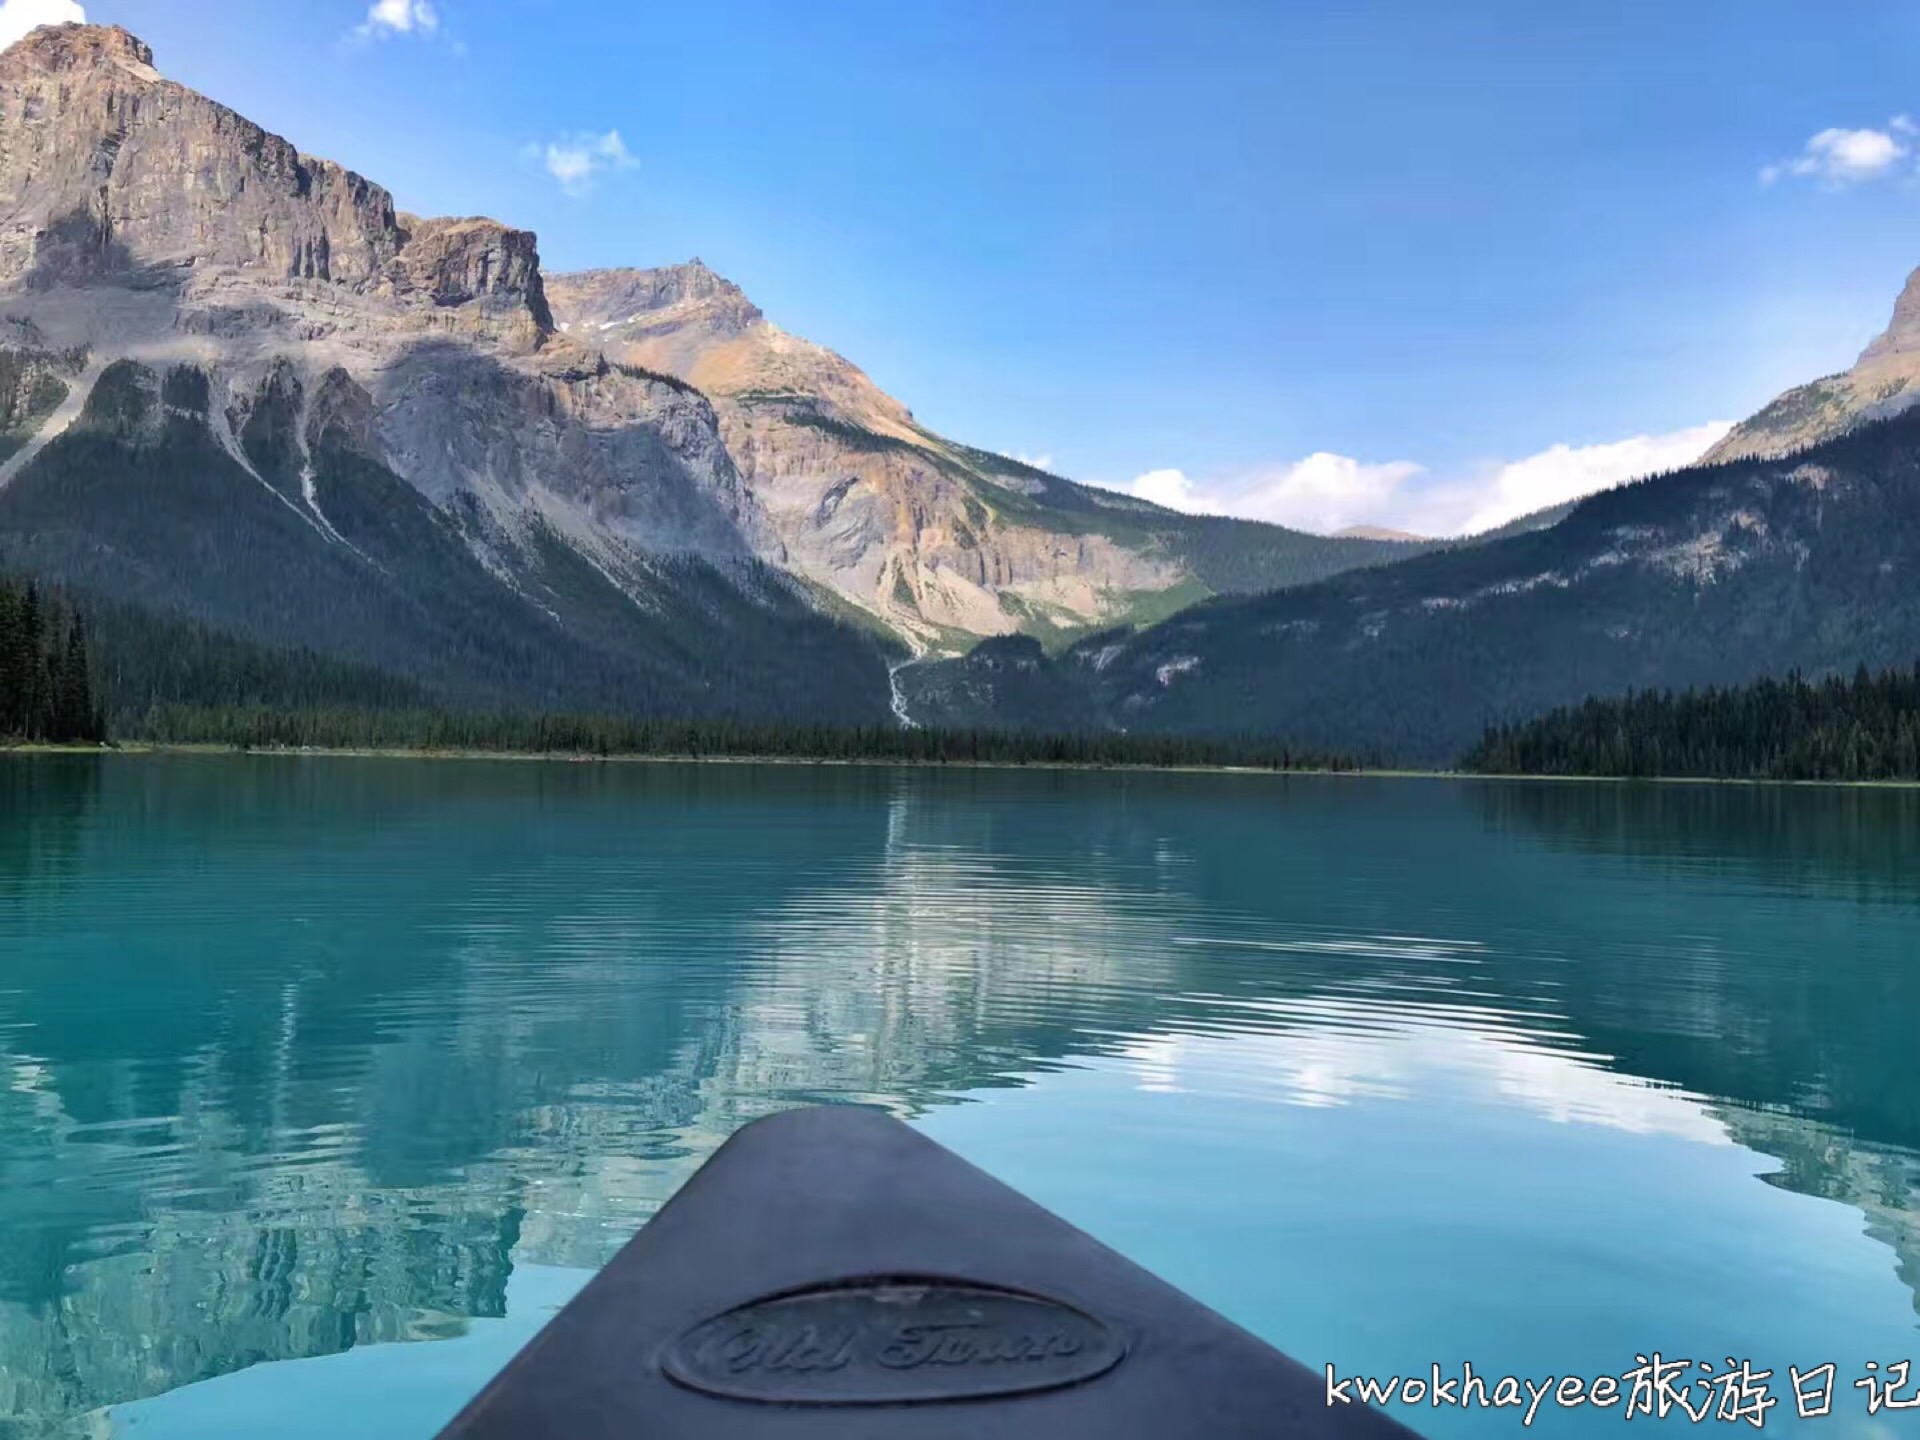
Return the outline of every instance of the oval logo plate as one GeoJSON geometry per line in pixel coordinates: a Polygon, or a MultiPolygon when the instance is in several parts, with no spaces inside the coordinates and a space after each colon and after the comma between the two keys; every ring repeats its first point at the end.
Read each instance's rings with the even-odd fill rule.
{"type": "Polygon", "coordinates": [[[1126,1354],[1125,1342],[1111,1327],[1077,1309],[1039,1296],[966,1282],[930,1279],[889,1279],[840,1283],[750,1302],[699,1324],[669,1346],[661,1362],[668,1377],[687,1387],[724,1398],[780,1404],[869,1405],[971,1400],[1045,1390],[1087,1381],[1112,1369],[1126,1354]]]}

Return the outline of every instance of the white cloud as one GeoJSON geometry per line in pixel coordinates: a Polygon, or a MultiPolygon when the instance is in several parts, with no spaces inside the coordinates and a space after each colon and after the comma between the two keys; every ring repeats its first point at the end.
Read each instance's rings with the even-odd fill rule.
{"type": "Polygon", "coordinates": [[[1010,458],[1020,463],[1049,473],[1053,472],[1054,457],[1049,453],[1044,452],[1036,455],[1030,455],[1024,452],[1015,451],[1010,458]]]}
{"type": "Polygon", "coordinates": [[[363,38],[401,34],[430,35],[438,29],[439,15],[432,0],[375,0],[369,7],[365,20],[355,33],[363,38]]]}
{"type": "Polygon", "coordinates": [[[1885,130],[1828,128],[1811,137],[1797,157],[1764,167],[1760,172],[1761,184],[1770,185],[1785,177],[1810,178],[1834,188],[1881,178],[1893,172],[1913,151],[1908,141],[1917,133],[1914,121],[1904,114],[1893,117],[1885,130]]]}
{"type": "Polygon", "coordinates": [[[0,5],[0,49],[10,46],[38,27],[68,23],[86,23],[84,7],[75,0],[4,0],[0,5]]]}
{"type": "Polygon", "coordinates": [[[1473,499],[1474,507],[1457,528],[1459,533],[1475,533],[1549,506],[1556,505],[1638,478],[1677,469],[1695,462],[1734,427],[1731,422],[1718,421],[1659,435],[1642,435],[1620,441],[1577,447],[1560,444],[1516,462],[1497,467],[1486,484],[1461,486],[1457,499],[1473,499]]]}
{"type": "Polygon", "coordinates": [[[1318,452],[1259,479],[1240,497],[1234,512],[1317,532],[1329,532],[1362,523],[1382,523],[1377,517],[1396,509],[1395,500],[1406,484],[1425,472],[1422,466],[1405,460],[1371,464],[1329,452],[1318,452]]]}
{"type": "Polygon", "coordinates": [[[1730,422],[1714,422],[1677,431],[1585,446],[1556,445],[1516,461],[1487,463],[1454,475],[1437,475],[1411,460],[1376,463],[1319,451],[1297,462],[1209,482],[1197,481],[1176,468],[1151,471],[1116,489],[1189,513],[1222,514],[1267,521],[1317,533],[1330,533],[1356,525],[1369,525],[1437,536],[1471,534],[1633,479],[1692,464],[1732,428],[1730,422]]]}
{"type": "Polygon", "coordinates": [[[580,197],[591,192],[599,178],[608,173],[635,167],[639,162],[627,149],[617,130],[609,130],[603,134],[579,133],[528,146],[525,153],[527,157],[541,164],[567,194],[580,197]]]}
{"type": "Polygon", "coordinates": [[[1160,469],[1138,476],[1127,488],[1131,494],[1156,504],[1190,513],[1207,514],[1224,514],[1217,502],[1199,492],[1193,481],[1178,469],[1160,469]]]}

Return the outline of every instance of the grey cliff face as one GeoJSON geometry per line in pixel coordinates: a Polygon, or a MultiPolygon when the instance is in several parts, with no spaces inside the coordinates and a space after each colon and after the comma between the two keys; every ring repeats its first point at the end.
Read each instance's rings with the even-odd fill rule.
{"type": "Polygon", "coordinates": [[[12,218],[0,231],[0,279],[39,288],[112,280],[186,284],[208,269],[229,269],[255,284],[314,281],[439,312],[450,331],[493,336],[521,351],[537,348],[552,330],[533,234],[483,219],[426,220],[397,214],[388,192],[332,162],[301,155],[293,146],[230,110],[158,75],[146,45],[118,28],[63,26],[38,29],[0,57],[0,204],[12,218]]]}
{"type": "MultiPolygon", "coordinates": [[[[689,552],[726,561],[779,550],[726,451],[712,406],[683,388],[613,370],[601,356],[555,333],[534,234],[483,218],[425,218],[399,213],[386,190],[333,163],[313,158],[223,106],[160,76],[147,45],[117,27],[42,27],[0,56],[0,215],[0,289],[18,341],[16,417],[47,409],[54,357],[73,350],[97,361],[81,385],[118,356],[156,368],[186,363],[206,375],[214,397],[204,420],[230,454],[261,407],[293,406],[288,434],[310,449],[313,425],[350,422],[358,452],[402,477],[450,513],[482,515],[474,533],[524,541],[534,530],[561,536],[607,575],[627,576],[648,557],[689,552]]],[[[483,560],[500,565],[501,546],[475,539],[483,560]]]]}
{"type": "Polygon", "coordinates": [[[159,76],[149,47],[119,28],[62,26],[37,29],[0,58],[0,205],[11,218],[0,232],[0,280],[28,279],[44,284],[123,273],[139,265],[178,266],[213,263],[250,269],[269,279],[308,278],[362,286],[378,282],[402,242],[390,195],[338,165],[301,156],[293,146],[216,103],[159,76]]]}
{"type": "Polygon", "coordinates": [[[620,361],[679,377],[712,395],[726,444],[766,519],[757,535],[761,554],[778,561],[882,620],[918,648],[953,649],[974,637],[1012,632],[1034,622],[1056,630],[1104,624],[1121,618],[1130,596],[1165,589],[1186,578],[1177,562],[1084,530],[1050,526],[1017,502],[1022,483],[918,425],[910,411],[845,358],[772,325],[739,289],[698,261],[651,270],[605,270],[553,277],[548,283],[559,332],[620,361]]]}
{"type": "Polygon", "coordinates": [[[553,327],[539,266],[536,237],[529,231],[511,229],[487,218],[423,220],[403,215],[400,250],[387,270],[387,284],[400,297],[428,299],[434,307],[473,325],[494,330],[498,339],[516,349],[533,351],[546,341],[553,327]]]}

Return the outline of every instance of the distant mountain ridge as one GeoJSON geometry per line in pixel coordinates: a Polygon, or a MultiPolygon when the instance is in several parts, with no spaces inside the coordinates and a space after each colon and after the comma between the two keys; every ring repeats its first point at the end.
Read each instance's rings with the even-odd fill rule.
{"type": "Polygon", "coordinates": [[[1407,763],[1450,764],[1492,724],[1520,721],[1559,706],[1636,689],[1744,683],[1765,672],[1820,674],[1913,663],[1920,643],[1920,409],[1850,431],[1791,457],[1705,464],[1601,493],[1577,504],[1556,524],[1271,594],[1207,601],[1147,630],[1090,637],[1057,657],[989,646],[967,658],[901,672],[913,714],[929,723],[1051,725],[1061,716],[1128,730],[1192,734],[1262,733],[1407,763]]]}
{"type": "Polygon", "coordinates": [[[1697,464],[1550,508],[1435,552],[1276,593],[1208,600],[1145,630],[1094,635],[1054,656],[1007,643],[900,673],[905,703],[928,723],[1048,727],[1065,722],[1187,734],[1280,733],[1300,742],[1421,765],[1452,764],[1491,726],[1521,724],[1556,708],[1636,690],[1741,685],[1767,674],[1848,675],[1858,666],[1907,666],[1920,656],[1920,269],[1900,293],[1889,325],[1848,372],[1793,389],[1731,432],[1697,464]]]}

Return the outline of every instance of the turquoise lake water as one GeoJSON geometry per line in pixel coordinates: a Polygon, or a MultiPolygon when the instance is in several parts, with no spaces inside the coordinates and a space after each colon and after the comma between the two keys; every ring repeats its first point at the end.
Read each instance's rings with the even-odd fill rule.
{"type": "MultiPolygon", "coordinates": [[[[1277,1344],[1336,1376],[1620,1377],[1643,1355],[1773,1369],[1766,1432],[1848,1437],[1917,1435],[1920,1409],[1871,1414],[1860,1380],[1920,1354],[1920,792],[842,768],[200,757],[11,758],[0,777],[0,1437],[429,1437],[740,1123],[816,1100],[883,1105],[1277,1344]],[[1798,1422],[1788,1369],[1833,1363],[1832,1414],[1798,1422]]],[[[1596,1433],[1625,1407],[1474,1410],[1395,1399],[1389,1410],[1431,1437],[1596,1433]]],[[[1739,1434],[1752,1426],[1674,1410],[1662,1428],[1739,1434]]]]}

